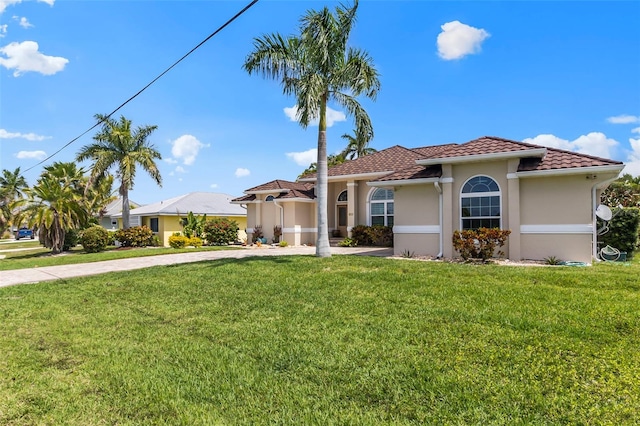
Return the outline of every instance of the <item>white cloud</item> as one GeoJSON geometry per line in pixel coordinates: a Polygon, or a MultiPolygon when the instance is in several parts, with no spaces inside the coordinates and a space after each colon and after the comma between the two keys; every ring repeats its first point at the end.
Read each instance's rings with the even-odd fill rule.
{"type": "Polygon", "coordinates": [[[636,176],[640,176],[640,138],[637,139],[631,138],[629,140],[632,150],[628,156],[628,160],[625,164],[625,169],[624,167],[623,173],[628,173],[635,177],[636,176]]]}
{"type": "Polygon", "coordinates": [[[438,35],[437,40],[438,53],[440,57],[446,60],[450,60],[459,59],[467,55],[477,53],[481,51],[481,43],[491,35],[485,30],[472,27],[456,20],[451,22],[446,23],[441,26],[442,32],[438,35]]]}
{"type": "MultiPolygon", "coordinates": [[[[335,122],[341,122],[346,121],[346,115],[341,111],[334,110],[328,106],[326,113],[327,128],[332,127],[335,122]]],[[[286,116],[292,121],[298,122],[297,114],[298,110],[297,104],[292,107],[285,107],[283,110],[286,116]]],[[[308,124],[312,126],[317,126],[319,123],[319,118],[315,118],[308,124]]]]}
{"type": "Polygon", "coordinates": [[[634,133],[640,133],[640,127],[639,127],[632,129],[631,132],[634,133]]]}
{"type": "Polygon", "coordinates": [[[175,168],[175,172],[180,173],[186,173],[186,171],[182,166],[178,166],[175,168]]]}
{"type": "Polygon", "coordinates": [[[317,148],[313,148],[306,151],[300,152],[294,152],[286,153],[286,156],[291,159],[297,164],[301,166],[307,166],[311,163],[317,160],[317,148]]]}
{"type": "MultiPolygon", "coordinates": [[[[0,14],[2,14],[6,8],[7,6],[20,3],[23,1],[21,0],[0,0],[0,14]]],[[[50,6],[54,6],[55,0],[38,0],[38,2],[41,2],[49,4],[50,6]]]]}
{"type": "Polygon", "coordinates": [[[210,188],[214,189],[218,188],[218,184],[214,183],[210,185],[210,188]]]}
{"type": "Polygon", "coordinates": [[[542,134],[532,138],[526,138],[523,142],[567,150],[605,158],[611,158],[613,149],[620,144],[615,140],[607,137],[602,132],[592,132],[586,135],[582,135],[573,141],[566,140],[550,134],[542,134]]]}
{"type": "Polygon", "coordinates": [[[44,75],[52,75],[63,70],[65,66],[70,60],[62,57],[47,56],[38,51],[39,47],[37,42],[31,41],[25,41],[20,43],[14,42],[0,48],[0,53],[6,56],[7,58],[0,57],[0,64],[6,68],[15,70],[13,74],[16,77],[25,72],[31,71],[40,73],[44,75]]]}
{"type": "Polygon", "coordinates": [[[182,159],[184,165],[190,165],[194,163],[199,152],[202,148],[211,146],[208,144],[202,144],[198,139],[191,135],[184,135],[172,142],[172,155],[177,159],[182,159]]]}
{"type": "Polygon", "coordinates": [[[5,36],[7,32],[8,25],[6,24],[2,24],[4,25],[0,25],[0,38],[5,36]]]}
{"type": "Polygon", "coordinates": [[[47,155],[45,151],[38,150],[36,151],[20,151],[15,155],[19,159],[32,159],[41,160],[47,157],[47,155]]]}
{"type": "Polygon", "coordinates": [[[23,0],[0,0],[0,14],[2,14],[6,8],[10,5],[19,3],[23,0]]]}
{"type": "Polygon", "coordinates": [[[29,23],[27,18],[26,17],[22,17],[18,18],[17,16],[12,17],[16,20],[19,20],[19,25],[26,29],[27,28],[33,27],[34,26],[30,23],[29,23]]]}
{"type": "Polygon", "coordinates": [[[164,161],[169,164],[177,164],[178,162],[178,161],[170,157],[166,158],[163,158],[163,162],[164,161]]]}
{"type": "Polygon", "coordinates": [[[620,115],[607,118],[607,122],[614,124],[625,124],[636,123],[640,122],[640,116],[636,116],[624,114],[620,115]]]}
{"type": "Polygon", "coordinates": [[[249,176],[251,171],[245,168],[237,168],[235,172],[235,176],[239,178],[242,177],[249,176]]]}
{"type": "Polygon", "coordinates": [[[25,139],[31,141],[40,141],[52,138],[49,136],[44,136],[38,135],[34,133],[25,133],[27,134],[20,133],[16,133],[8,132],[4,129],[0,128],[0,139],[11,139],[20,138],[25,139]]]}

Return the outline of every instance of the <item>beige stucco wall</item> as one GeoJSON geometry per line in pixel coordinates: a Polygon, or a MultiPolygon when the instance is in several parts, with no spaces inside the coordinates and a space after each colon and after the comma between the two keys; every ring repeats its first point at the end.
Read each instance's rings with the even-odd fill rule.
{"type": "Polygon", "coordinates": [[[439,228],[439,194],[433,184],[425,184],[421,185],[415,185],[394,187],[394,253],[401,256],[404,252],[410,252],[416,255],[425,256],[435,256],[439,254],[440,245],[439,228]]]}
{"type": "Polygon", "coordinates": [[[410,253],[417,256],[429,256],[434,257],[439,254],[439,234],[394,234],[394,254],[400,256],[406,253],[410,253]]]}
{"type": "Polygon", "coordinates": [[[560,260],[571,261],[576,261],[588,263],[592,263],[592,256],[591,247],[592,237],[588,234],[522,234],[521,237],[522,246],[521,251],[523,259],[542,260],[548,257],[553,256],[560,260]]]}
{"type": "Polygon", "coordinates": [[[591,212],[592,207],[591,192],[593,182],[586,179],[584,175],[541,178],[520,178],[521,211],[521,224],[582,224],[591,223],[592,219],[591,212]]]}

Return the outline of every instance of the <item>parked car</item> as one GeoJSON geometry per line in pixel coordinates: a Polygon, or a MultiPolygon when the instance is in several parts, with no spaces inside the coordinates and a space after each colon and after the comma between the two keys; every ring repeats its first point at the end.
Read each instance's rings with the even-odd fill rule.
{"type": "Polygon", "coordinates": [[[30,229],[25,227],[23,227],[16,231],[15,236],[16,240],[18,240],[22,238],[27,238],[34,239],[34,235],[33,230],[30,229]]]}

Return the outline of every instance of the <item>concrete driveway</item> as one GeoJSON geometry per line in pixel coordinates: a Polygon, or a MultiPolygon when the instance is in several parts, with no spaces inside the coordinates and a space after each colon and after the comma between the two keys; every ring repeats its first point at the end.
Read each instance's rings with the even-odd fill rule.
{"type": "MultiPolygon", "coordinates": [[[[206,261],[214,261],[218,259],[243,258],[258,256],[311,255],[315,255],[315,247],[289,247],[283,248],[263,247],[261,248],[248,248],[240,250],[227,250],[172,254],[134,258],[79,264],[54,266],[15,270],[0,271],[0,288],[19,284],[33,283],[113,272],[140,269],[157,266],[206,261]]],[[[339,255],[358,255],[384,257],[393,256],[393,248],[363,247],[344,248],[340,247],[331,247],[332,254],[339,255]]]]}

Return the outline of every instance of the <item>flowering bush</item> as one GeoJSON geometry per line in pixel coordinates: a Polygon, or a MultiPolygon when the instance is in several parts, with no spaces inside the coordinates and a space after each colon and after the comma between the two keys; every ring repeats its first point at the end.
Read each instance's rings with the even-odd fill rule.
{"type": "Polygon", "coordinates": [[[115,239],[124,247],[145,247],[153,245],[154,235],[150,228],[146,226],[138,226],[125,229],[116,230],[115,239]]]}
{"type": "Polygon", "coordinates": [[[238,233],[239,227],[236,221],[225,218],[213,218],[215,219],[208,220],[204,226],[204,231],[203,235],[207,245],[227,245],[238,240],[238,233]]]}
{"type": "MultiPolygon", "coordinates": [[[[466,260],[473,258],[486,260],[494,256],[495,251],[497,247],[503,247],[507,239],[511,232],[510,230],[501,230],[498,228],[481,228],[474,230],[454,231],[453,238],[453,248],[459,252],[461,257],[466,260]]],[[[504,256],[504,251],[498,251],[497,256],[504,256]]]]}

